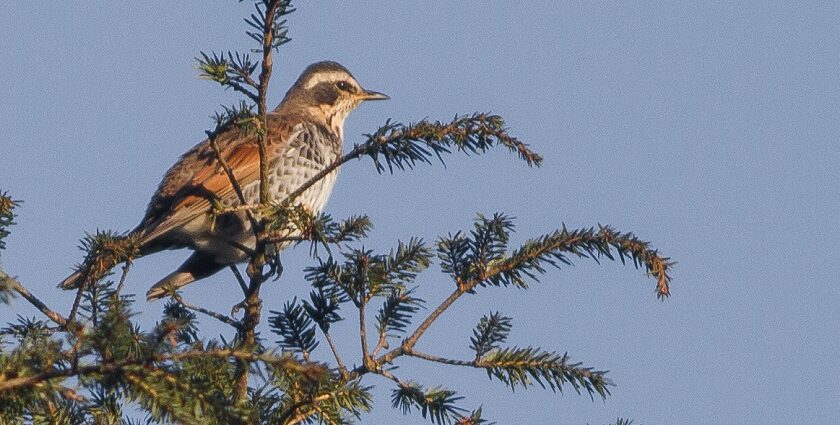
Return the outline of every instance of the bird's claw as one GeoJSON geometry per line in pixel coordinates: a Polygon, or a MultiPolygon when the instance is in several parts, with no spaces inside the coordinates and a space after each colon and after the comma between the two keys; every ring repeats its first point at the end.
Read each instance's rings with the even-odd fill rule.
{"type": "Polygon", "coordinates": [[[266,280],[273,275],[276,282],[282,275],[284,270],[280,257],[279,252],[275,251],[270,255],[268,257],[267,264],[269,268],[268,272],[264,276],[266,280]]]}
{"type": "Polygon", "coordinates": [[[246,304],[247,300],[243,300],[243,301],[234,305],[231,309],[231,317],[235,317],[238,312],[246,307],[246,304]]]}

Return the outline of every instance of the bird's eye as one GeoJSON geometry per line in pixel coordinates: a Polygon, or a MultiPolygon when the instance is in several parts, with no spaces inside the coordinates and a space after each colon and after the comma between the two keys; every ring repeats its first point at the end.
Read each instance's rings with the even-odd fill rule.
{"type": "Polygon", "coordinates": [[[352,87],[348,82],[344,81],[340,81],[336,83],[336,87],[341,90],[344,91],[352,91],[352,87]]]}

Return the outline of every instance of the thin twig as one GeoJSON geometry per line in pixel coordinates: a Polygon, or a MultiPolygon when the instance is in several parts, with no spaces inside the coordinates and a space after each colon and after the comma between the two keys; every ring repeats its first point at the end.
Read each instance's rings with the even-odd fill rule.
{"type": "Polygon", "coordinates": [[[252,92],[252,91],[238,83],[234,81],[226,81],[225,84],[248,97],[250,100],[256,103],[258,102],[258,95],[252,92]]]}
{"type": "Polygon", "coordinates": [[[267,124],[267,92],[273,66],[272,57],[272,49],[274,34],[274,23],[277,9],[280,5],[280,1],[274,0],[268,3],[265,12],[265,18],[263,30],[263,40],[262,50],[263,58],[261,66],[261,72],[259,76],[258,97],[257,105],[258,107],[258,115],[261,121],[263,133],[263,137],[258,138],[260,166],[260,203],[265,204],[269,202],[268,171],[268,167],[266,141],[268,129],[267,124]]]}
{"type": "Polygon", "coordinates": [[[349,372],[338,351],[336,346],[329,332],[322,329],[322,331],[336,361],[339,367],[339,370],[342,376],[342,378],[347,379],[349,372]]]}
{"type": "MultiPolygon", "coordinates": [[[[331,173],[350,160],[357,159],[368,152],[370,148],[367,144],[355,145],[353,150],[329,164],[299,187],[288,195],[280,204],[292,202],[307,190],[331,173]]],[[[253,211],[271,204],[262,202],[258,204],[248,204],[223,208],[216,213],[221,214],[232,212],[253,211]]]]}
{"type": "Polygon", "coordinates": [[[420,338],[431,325],[446,310],[461,296],[467,292],[466,286],[462,285],[459,289],[457,289],[439,305],[436,309],[432,311],[412,334],[399,346],[373,360],[372,365],[364,364],[356,368],[349,373],[349,378],[354,379],[363,375],[371,371],[370,365],[378,372],[384,364],[391,363],[394,359],[412,352],[414,347],[420,338]]]}
{"type": "MultiPolygon", "coordinates": [[[[368,347],[366,327],[365,308],[366,303],[364,299],[362,299],[360,304],[358,308],[359,310],[359,322],[361,345],[362,352],[363,358],[363,364],[367,365],[369,361],[370,357],[368,347]]],[[[361,291],[360,298],[364,297],[364,291],[361,291]]]]}
{"type": "Polygon", "coordinates": [[[289,408],[277,421],[278,424],[291,425],[299,423],[312,415],[303,413],[293,416],[300,408],[309,405],[313,405],[332,398],[332,394],[323,394],[308,400],[303,400],[296,403],[289,408]]]}
{"type": "Polygon", "coordinates": [[[467,291],[463,286],[462,288],[457,289],[439,305],[436,309],[432,311],[415,331],[403,342],[402,347],[407,350],[410,351],[433,322],[445,311],[461,296],[467,291]]]}
{"type": "Polygon", "coordinates": [[[361,145],[357,145],[348,153],[332,162],[286,197],[282,203],[289,203],[293,201],[316,183],[325,177],[345,163],[353,159],[357,159],[362,155],[366,153],[369,149],[368,145],[363,144],[361,145]]]}
{"type": "Polygon", "coordinates": [[[379,340],[376,346],[370,356],[376,357],[382,349],[384,349],[388,346],[387,335],[384,328],[379,331],[379,340]]]}
{"type": "Polygon", "coordinates": [[[129,262],[125,262],[122,268],[122,274],[115,292],[118,296],[120,294],[124,286],[128,272],[130,268],[131,263],[129,262]]]}
{"type": "Polygon", "coordinates": [[[398,384],[402,384],[402,381],[392,373],[390,371],[384,370],[380,370],[376,372],[376,373],[393,381],[398,384]]]}
{"type": "Polygon", "coordinates": [[[450,359],[444,358],[421,352],[411,349],[412,350],[404,351],[405,355],[443,364],[458,366],[462,366],[479,367],[475,361],[467,361],[450,359]]]}
{"type": "MultiPolygon", "coordinates": [[[[241,205],[249,205],[248,204],[240,185],[231,168],[224,157],[216,139],[218,134],[210,134],[208,139],[215,154],[217,159],[225,172],[239,200],[241,205]]],[[[255,236],[257,235],[260,227],[258,222],[250,210],[245,210],[247,218],[251,223],[255,236]]]]}
{"type": "Polygon", "coordinates": [[[64,329],[68,329],[68,320],[58,313],[51,309],[39,299],[27,290],[20,282],[6,274],[4,271],[0,270],[0,282],[4,282],[8,287],[19,294],[31,304],[39,310],[52,321],[64,329]]]}
{"type": "Polygon", "coordinates": [[[238,269],[236,265],[230,265],[229,267],[235,276],[238,282],[239,283],[244,295],[247,296],[248,294],[248,285],[241,273],[238,269]]]}
{"type": "Polygon", "coordinates": [[[234,174],[233,170],[229,165],[224,157],[216,139],[215,135],[208,137],[211,146],[214,151],[216,158],[225,172],[241,204],[246,205],[248,204],[240,185],[234,174]]]}
{"type": "Polygon", "coordinates": [[[74,301],[67,319],[69,323],[75,321],[75,317],[79,308],[83,292],[86,286],[83,282],[77,290],[74,301]]]}
{"type": "Polygon", "coordinates": [[[217,312],[198,306],[191,304],[187,302],[178,294],[174,292],[173,296],[175,300],[186,308],[206,315],[216,319],[237,329],[242,325],[237,321],[229,317],[217,312]]]}

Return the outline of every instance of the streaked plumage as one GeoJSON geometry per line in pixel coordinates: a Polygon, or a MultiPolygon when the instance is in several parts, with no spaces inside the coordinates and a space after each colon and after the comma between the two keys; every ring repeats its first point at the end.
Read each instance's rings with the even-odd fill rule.
{"type": "MultiPolygon", "coordinates": [[[[205,140],[183,155],[175,165],[168,170],[151,200],[144,217],[133,233],[141,235],[141,256],[167,249],[189,248],[195,251],[181,266],[154,285],[146,295],[150,300],[165,296],[167,287],[180,287],[213,274],[229,265],[246,261],[249,255],[237,246],[255,247],[255,240],[251,225],[244,212],[217,217],[214,226],[210,213],[214,199],[230,206],[240,203],[226,173],[217,160],[209,141],[205,140]]],[[[343,124],[348,114],[365,100],[388,99],[384,94],[364,90],[344,67],[334,62],[320,62],[309,66],[290,89],[279,106],[268,115],[268,145],[270,196],[272,201],[281,201],[342,154],[343,124]]],[[[216,140],[241,187],[248,203],[259,203],[259,160],[258,147],[253,135],[244,136],[235,128],[218,136],[216,140]]],[[[303,193],[297,200],[317,213],[323,209],[337,177],[336,170],[303,193]]],[[[62,281],[61,287],[73,287],[78,284],[81,276],[77,273],[62,281]]]]}

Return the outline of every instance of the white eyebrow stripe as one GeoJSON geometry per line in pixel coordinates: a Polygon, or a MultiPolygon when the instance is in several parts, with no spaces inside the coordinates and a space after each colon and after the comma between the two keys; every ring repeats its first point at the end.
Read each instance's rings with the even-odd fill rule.
{"type": "Polygon", "coordinates": [[[314,76],[307,80],[304,86],[305,89],[310,89],[320,83],[325,82],[335,82],[343,80],[351,79],[349,75],[343,72],[333,71],[335,72],[323,72],[315,74],[314,76]]]}

